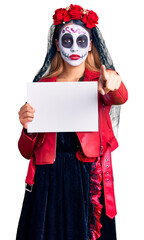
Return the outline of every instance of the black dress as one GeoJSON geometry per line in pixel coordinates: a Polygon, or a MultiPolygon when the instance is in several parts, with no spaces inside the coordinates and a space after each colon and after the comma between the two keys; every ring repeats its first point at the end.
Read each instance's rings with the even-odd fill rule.
{"type": "MultiPolygon", "coordinates": [[[[16,240],[89,240],[93,239],[92,236],[91,224],[97,228],[97,222],[94,213],[94,206],[91,200],[91,189],[92,167],[94,163],[79,161],[76,157],[76,152],[80,146],[76,133],[57,133],[57,141],[56,158],[54,164],[40,165],[36,165],[35,182],[32,192],[26,191],[18,227],[16,240]]],[[[103,206],[101,213],[100,221],[102,225],[101,232],[101,236],[97,239],[102,240],[116,240],[115,219],[108,218],[105,213],[103,190],[102,188],[101,193],[100,202],[103,206]]],[[[96,188],[93,185],[93,190],[96,188]]]]}

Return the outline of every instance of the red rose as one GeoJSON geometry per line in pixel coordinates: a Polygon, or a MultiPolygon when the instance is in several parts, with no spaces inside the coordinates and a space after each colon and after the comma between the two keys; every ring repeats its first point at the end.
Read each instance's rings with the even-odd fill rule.
{"type": "Polygon", "coordinates": [[[70,8],[68,11],[69,15],[70,15],[71,19],[76,19],[81,20],[83,13],[83,8],[78,5],[74,5],[72,4],[71,3],[70,8]]]}
{"type": "Polygon", "coordinates": [[[97,15],[94,11],[90,10],[92,11],[87,12],[89,13],[84,14],[82,21],[86,24],[86,27],[91,28],[95,27],[98,23],[98,19],[99,19],[97,15]]]}
{"type": "Polygon", "coordinates": [[[70,18],[66,9],[62,8],[56,10],[54,16],[53,14],[54,24],[55,25],[61,24],[64,20],[65,22],[70,21],[70,18]]]}
{"type": "Polygon", "coordinates": [[[64,9],[61,8],[56,10],[54,16],[53,14],[54,23],[55,25],[60,24],[62,23],[63,19],[63,15],[64,9]]]}
{"type": "Polygon", "coordinates": [[[64,22],[67,22],[71,20],[70,16],[69,15],[67,10],[65,10],[65,12],[63,14],[64,18],[63,19],[64,22]]]}

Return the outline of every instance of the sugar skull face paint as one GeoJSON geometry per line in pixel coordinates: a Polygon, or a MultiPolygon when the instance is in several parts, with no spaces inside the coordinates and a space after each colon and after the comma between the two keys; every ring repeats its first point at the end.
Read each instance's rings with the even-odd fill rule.
{"type": "Polygon", "coordinates": [[[90,37],[88,31],[87,31],[82,27],[78,25],[72,24],[71,24],[62,29],[61,34],[60,32],[59,42],[58,40],[60,52],[63,59],[65,61],[71,65],[73,66],[77,66],[84,62],[87,57],[89,49],[90,43],[90,37]]]}

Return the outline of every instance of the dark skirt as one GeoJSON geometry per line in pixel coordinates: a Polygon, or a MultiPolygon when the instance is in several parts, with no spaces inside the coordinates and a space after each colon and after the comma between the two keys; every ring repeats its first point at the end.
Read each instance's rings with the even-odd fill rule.
{"type": "MultiPolygon", "coordinates": [[[[92,163],[88,162],[82,162],[77,159],[75,154],[79,143],[74,134],[64,133],[66,134],[57,134],[58,141],[56,157],[54,164],[44,165],[36,165],[35,182],[32,192],[26,191],[18,227],[16,240],[87,240],[91,239],[90,220],[94,218],[92,211],[93,207],[90,200],[90,175],[92,163]]],[[[115,219],[108,218],[105,213],[103,188],[101,192],[100,202],[103,206],[100,220],[102,225],[101,232],[101,236],[98,240],[116,240],[115,219]]]]}

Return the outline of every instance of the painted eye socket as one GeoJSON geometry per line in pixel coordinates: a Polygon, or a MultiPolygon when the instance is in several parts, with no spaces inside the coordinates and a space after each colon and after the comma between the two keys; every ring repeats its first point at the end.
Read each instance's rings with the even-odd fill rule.
{"type": "Polygon", "coordinates": [[[61,42],[63,47],[67,48],[71,48],[73,44],[73,39],[71,34],[64,34],[62,37],[61,42]]]}
{"type": "Polygon", "coordinates": [[[85,35],[81,35],[77,38],[77,42],[78,46],[82,48],[86,48],[88,45],[88,37],[85,35]]]}

